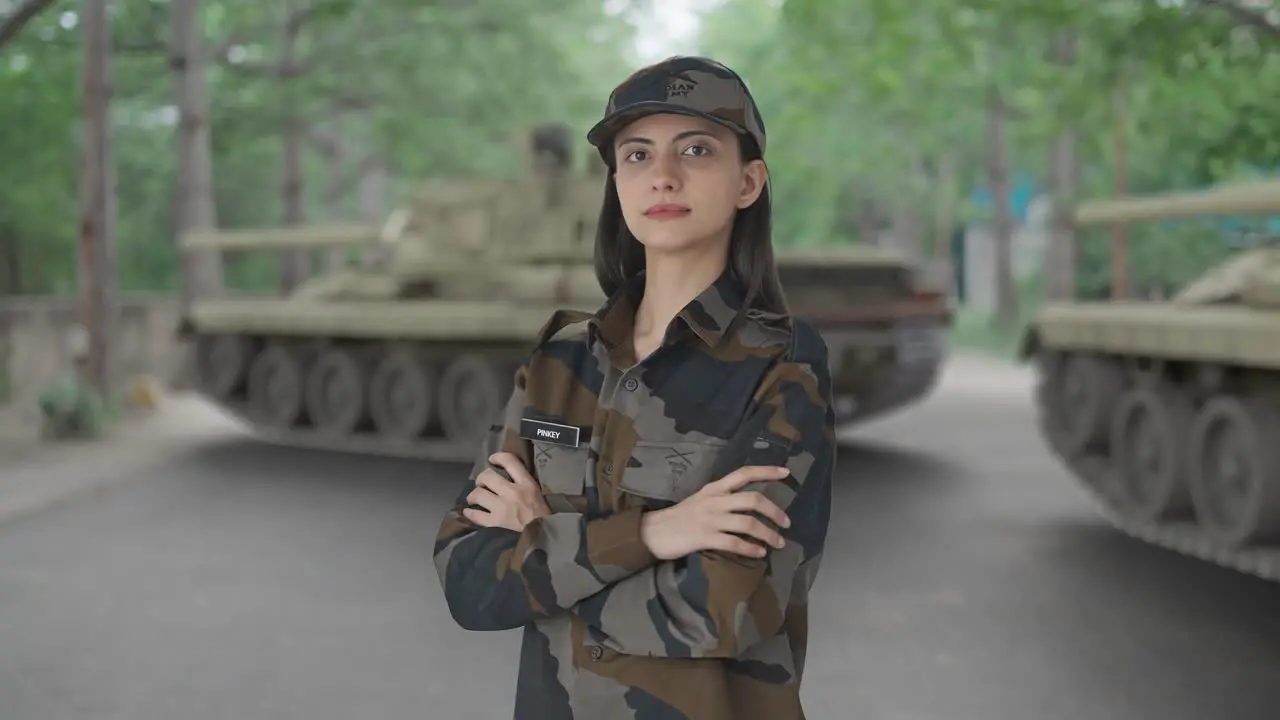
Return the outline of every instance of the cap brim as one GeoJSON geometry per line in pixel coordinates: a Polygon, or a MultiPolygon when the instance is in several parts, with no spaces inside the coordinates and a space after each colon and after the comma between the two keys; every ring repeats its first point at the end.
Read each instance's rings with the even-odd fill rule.
{"type": "Polygon", "coordinates": [[[607,150],[606,145],[611,142],[614,135],[625,125],[647,115],[666,113],[678,114],[705,119],[725,127],[741,135],[749,135],[747,130],[727,120],[681,105],[659,101],[646,101],[633,104],[601,120],[587,132],[587,141],[602,151],[607,150]]]}

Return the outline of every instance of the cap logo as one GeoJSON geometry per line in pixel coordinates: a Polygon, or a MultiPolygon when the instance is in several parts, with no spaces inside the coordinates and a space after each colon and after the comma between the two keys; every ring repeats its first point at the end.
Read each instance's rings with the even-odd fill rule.
{"type": "Polygon", "coordinates": [[[678,97],[686,97],[690,92],[696,88],[697,82],[685,74],[669,76],[666,87],[667,97],[668,100],[678,97]]]}
{"type": "Polygon", "coordinates": [[[610,156],[610,141],[621,125],[655,112],[672,112],[701,117],[721,124],[753,140],[758,153],[763,154],[765,146],[765,127],[746,84],[737,74],[720,64],[701,57],[673,57],[664,62],[641,69],[613,89],[606,103],[604,116],[587,132],[587,140],[599,150],[607,163],[613,162],[610,156]]]}

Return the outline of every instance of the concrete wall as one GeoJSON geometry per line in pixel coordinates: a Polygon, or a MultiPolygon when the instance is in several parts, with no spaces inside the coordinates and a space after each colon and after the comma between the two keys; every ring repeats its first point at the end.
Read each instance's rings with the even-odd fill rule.
{"type": "MultiPolygon", "coordinates": [[[[44,385],[66,373],[72,366],[67,339],[73,328],[81,319],[80,307],[74,298],[32,296],[28,297],[0,297],[0,406],[5,404],[5,390],[8,390],[8,404],[22,403],[36,396],[44,385]]],[[[178,310],[176,298],[123,298],[119,329],[120,371],[126,375],[147,373],[167,382],[174,374],[179,361],[178,346],[174,339],[178,310]]]]}

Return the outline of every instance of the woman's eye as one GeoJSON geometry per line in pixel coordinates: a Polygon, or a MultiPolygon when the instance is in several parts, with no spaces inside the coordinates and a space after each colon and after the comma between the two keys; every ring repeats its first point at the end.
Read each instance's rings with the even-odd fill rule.
{"type": "Polygon", "coordinates": [[[693,145],[686,149],[686,153],[692,152],[692,154],[700,156],[701,155],[710,153],[709,149],[703,146],[693,145]]]}
{"type": "Polygon", "coordinates": [[[636,150],[626,155],[626,160],[629,162],[637,162],[643,159],[641,156],[646,152],[642,150],[636,150]]]}

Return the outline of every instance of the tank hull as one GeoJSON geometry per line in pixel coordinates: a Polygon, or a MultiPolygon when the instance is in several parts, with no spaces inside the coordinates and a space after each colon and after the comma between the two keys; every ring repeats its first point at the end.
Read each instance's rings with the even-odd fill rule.
{"type": "Polygon", "coordinates": [[[1028,330],[1021,356],[1035,363],[1037,377],[1035,404],[1040,435],[1052,454],[1068,468],[1102,514],[1114,527],[1142,541],[1274,582],[1280,582],[1280,458],[1274,451],[1280,431],[1280,310],[1242,306],[1134,302],[1126,303],[1081,303],[1046,307],[1028,330]],[[1244,470],[1233,474],[1223,469],[1230,463],[1244,470]],[[1234,441],[1232,452],[1221,449],[1234,441]]]}
{"type": "MultiPolygon", "coordinates": [[[[1234,241],[1223,230],[1204,230],[1201,241],[1240,251],[1198,276],[1167,301],[1058,303],[1045,307],[1024,334],[1020,355],[1036,366],[1035,403],[1040,436],[1110,523],[1136,539],[1271,581],[1280,580],[1280,429],[1280,252],[1271,241],[1234,241]]],[[[1194,190],[1089,201],[1076,206],[1072,215],[1077,227],[1221,216],[1280,214],[1280,179],[1254,179],[1194,190]]]]}
{"type": "MultiPolygon", "coordinates": [[[[196,303],[179,333],[190,346],[192,358],[180,382],[254,430],[257,436],[270,442],[328,450],[463,462],[472,458],[480,435],[510,393],[513,372],[535,341],[535,333],[560,305],[530,301],[492,302],[428,299],[391,302],[344,302],[302,303],[288,299],[228,299],[196,303]],[[345,378],[346,409],[325,410],[324,376],[345,378]],[[398,360],[399,384],[378,383],[392,357],[398,360]],[[395,397],[409,404],[403,419],[387,418],[395,397]],[[272,406],[266,386],[282,376],[286,378],[272,406]],[[461,388],[448,388],[459,376],[470,380],[461,388]]],[[[927,298],[795,314],[814,322],[829,345],[837,423],[848,426],[868,422],[922,401],[932,392],[945,357],[950,311],[941,299],[927,298]]],[[[592,310],[598,305],[579,303],[579,309],[592,310]]]]}
{"type": "Polygon", "coordinates": [[[850,308],[840,312],[797,312],[817,326],[828,346],[837,422],[842,425],[854,425],[880,419],[924,401],[935,388],[948,352],[947,335],[951,320],[950,310],[939,300],[918,300],[850,308]]]}

